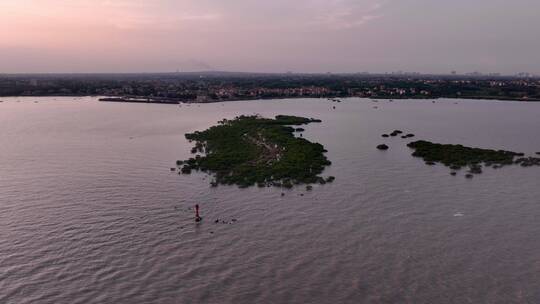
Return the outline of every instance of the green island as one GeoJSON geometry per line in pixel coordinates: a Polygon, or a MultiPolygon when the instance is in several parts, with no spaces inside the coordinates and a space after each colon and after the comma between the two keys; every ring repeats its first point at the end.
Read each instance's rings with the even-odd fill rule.
{"type": "MultiPolygon", "coordinates": [[[[496,169],[504,166],[513,165],[520,165],[523,167],[540,166],[540,158],[532,157],[524,157],[524,153],[520,153],[502,150],[495,150],[475,148],[458,145],[433,143],[428,141],[420,140],[408,144],[409,147],[415,150],[412,155],[421,158],[429,165],[434,165],[437,163],[441,163],[446,166],[455,171],[466,167],[470,168],[466,177],[471,178],[473,174],[478,174],[482,173],[482,165],[496,169]]],[[[451,175],[455,175],[454,171],[451,175]]]]}
{"type": "Polygon", "coordinates": [[[178,161],[177,165],[181,167],[180,174],[189,174],[195,170],[211,174],[214,178],[211,182],[211,186],[226,185],[237,185],[242,188],[256,185],[260,187],[274,186],[278,187],[291,188],[295,185],[316,183],[323,184],[334,181],[332,176],[324,178],[320,175],[326,166],[332,164],[325,156],[326,149],[320,144],[311,142],[305,139],[294,135],[300,128],[290,127],[322,122],[317,119],[293,116],[277,115],[274,120],[257,116],[239,116],[232,120],[225,119],[206,130],[185,134],[186,139],[195,144],[191,152],[198,155],[185,161],[178,161]]]}

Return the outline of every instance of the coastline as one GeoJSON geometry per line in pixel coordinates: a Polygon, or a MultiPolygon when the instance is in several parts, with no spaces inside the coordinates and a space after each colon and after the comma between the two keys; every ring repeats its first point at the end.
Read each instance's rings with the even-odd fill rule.
{"type": "Polygon", "coordinates": [[[142,97],[131,98],[119,97],[108,97],[100,98],[99,101],[106,102],[146,103],[167,104],[193,103],[195,104],[214,103],[234,101],[245,101],[268,100],[297,99],[301,99],[305,98],[312,99],[327,99],[332,102],[334,102],[340,98],[359,98],[377,100],[428,100],[451,99],[465,99],[478,100],[501,101],[533,102],[540,102],[540,99],[530,99],[514,98],[510,97],[506,98],[498,97],[476,96],[456,97],[445,96],[433,97],[399,97],[397,98],[393,96],[375,97],[361,96],[354,96],[297,96],[275,97],[240,98],[234,98],[214,100],[196,101],[198,100],[180,100],[158,99],[154,99],[142,97]]]}
{"type": "Polygon", "coordinates": [[[333,102],[333,99],[346,98],[359,98],[377,100],[428,100],[451,99],[464,99],[475,100],[498,101],[534,102],[540,102],[540,98],[528,98],[502,97],[480,96],[462,96],[458,97],[452,96],[443,96],[431,97],[421,96],[417,97],[411,96],[402,97],[390,96],[311,96],[290,96],[264,97],[232,98],[215,100],[209,99],[203,101],[178,99],[159,98],[150,98],[143,96],[107,96],[85,95],[13,95],[9,96],[0,96],[0,98],[24,98],[63,97],[95,97],[101,102],[134,103],[170,104],[195,104],[216,103],[234,101],[276,100],[289,99],[328,99],[333,102]]]}

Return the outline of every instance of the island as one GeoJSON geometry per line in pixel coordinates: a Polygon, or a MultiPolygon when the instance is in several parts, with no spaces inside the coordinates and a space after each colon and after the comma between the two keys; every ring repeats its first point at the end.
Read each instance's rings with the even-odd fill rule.
{"type": "Polygon", "coordinates": [[[197,155],[187,160],[176,162],[180,169],[180,174],[189,174],[194,170],[208,173],[213,176],[211,186],[226,185],[236,185],[242,188],[256,185],[260,187],[274,186],[278,187],[291,188],[295,185],[306,184],[323,184],[334,181],[335,177],[331,176],[325,178],[320,175],[331,163],[325,155],[326,151],[322,145],[294,135],[298,128],[292,127],[322,122],[317,119],[293,116],[279,115],[272,119],[256,116],[239,116],[231,120],[224,119],[206,130],[185,134],[186,139],[195,144],[191,152],[197,155]]]}
{"type": "Polygon", "coordinates": [[[482,165],[496,169],[510,165],[519,165],[523,167],[540,166],[540,158],[534,157],[525,157],[525,153],[519,153],[510,151],[485,149],[468,147],[461,145],[444,144],[434,143],[428,141],[420,140],[408,144],[409,147],[415,150],[412,155],[423,159],[427,165],[434,165],[439,162],[453,170],[452,175],[455,175],[455,171],[467,167],[469,168],[466,178],[472,178],[472,174],[478,174],[482,173],[482,165]]]}

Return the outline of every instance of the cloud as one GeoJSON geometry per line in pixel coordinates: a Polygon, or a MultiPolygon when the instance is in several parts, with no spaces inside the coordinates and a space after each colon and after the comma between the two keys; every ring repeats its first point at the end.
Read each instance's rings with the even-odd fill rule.
{"type": "Polygon", "coordinates": [[[35,0],[0,0],[0,19],[15,26],[29,24],[46,28],[58,26],[76,26],[97,27],[112,26],[122,29],[152,28],[157,30],[173,28],[196,22],[209,22],[217,20],[220,16],[209,8],[201,7],[194,1],[181,0],[177,1],[164,0],[35,0]]]}
{"type": "Polygon", "coordinates": [[[44,70],[84,71],[95,70],[115,71],[174,70],[179,67],[185,69],[273,70],[314,70],[316,61],[326,60],[328,71],[337,60],[335,45],[346,45],[369,37],[363,26],[383,16],[387,0],[167,0],[0,0],[0,46],[14,58],[13,62],[27,62],[20,70],[31,70],[32,66],[40,67],[44,70]],[[16,49],[27,49],[33,52],[17,52],[16,49]]]}
{"type": "Polygon", "coordinates": [[[317,20],[319,23],[331,29],[349,29],[361,26],[371,21],[383,17],[380,13],[384,3],[381,1],[363,1],[341,0],[330,0],[325,3],[321,3],[319,7],[319,12],[317,20]]]}
{"type": "Polygon", "coordinates": [[[358,27],[378,18],[382,17],[382,10],[387,0],[297,0],[293,1],[287,0],[257,1],[241,0],[229,0],[226,5],[214,6],[229,24],[235,24],[254,29],[291,31],[302,30],[338,30],[358,27]]]}
{"type": "Polygon", "coordinates": [[[21,25],[32,25],[38,28],[80,26],[101,28],[108,26],[126,30],[147,29],[162,30],[177,30],[206,27],[210,27],[219,30],[240,31],[252,29],[281,30],[314,29],[347,29],[360,26],[382,16],[379,12],[383,5],[383,0],[276,0],[269,1],[235,0],[221,1],[213,0],[19,0],[0,0],[0,18],[14,26],[21,25]]]}

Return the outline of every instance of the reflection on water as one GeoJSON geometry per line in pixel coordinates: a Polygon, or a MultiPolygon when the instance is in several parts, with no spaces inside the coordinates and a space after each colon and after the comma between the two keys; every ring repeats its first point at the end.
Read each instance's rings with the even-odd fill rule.
{"type": "Polygon", "coordinates": [[[337,105],[324,100],[251,101],[187,106],[101,103],[92,98],[1,98],[0,121],[0,303],[540,303],[540,222],[539,168],[508,167],[498,170],[488,170],[473,180],[450,176],[446,168],[425,166],[421,160],[411,157],[404,138],[383,139],[379,135],[397,129],[417,134],[417,139],[531,153],[540,151],[540,104],[486,101],[410,101],[378,102],[376,110],[370,100],[348,99],[337,105]],[[220,119],[255,113],[267,116],[286,114],[321,118],[324,123],[306,126],[304,137],[325,144],[333,164],[324,174],[337,176],[336,182],[306,192],[304,187],[291,190],[269,189],[224,187],[212,188],[203,174],[183,176],[168,170],[177,160],[189,157],[190,145],[182,138],[184,133],[207,128],[220,119]],[[200,203],[204,222],[195,225],[192,207],[200,203]],[[375,148],[381,142],[391,147],[383,152],[375,148]]]}

